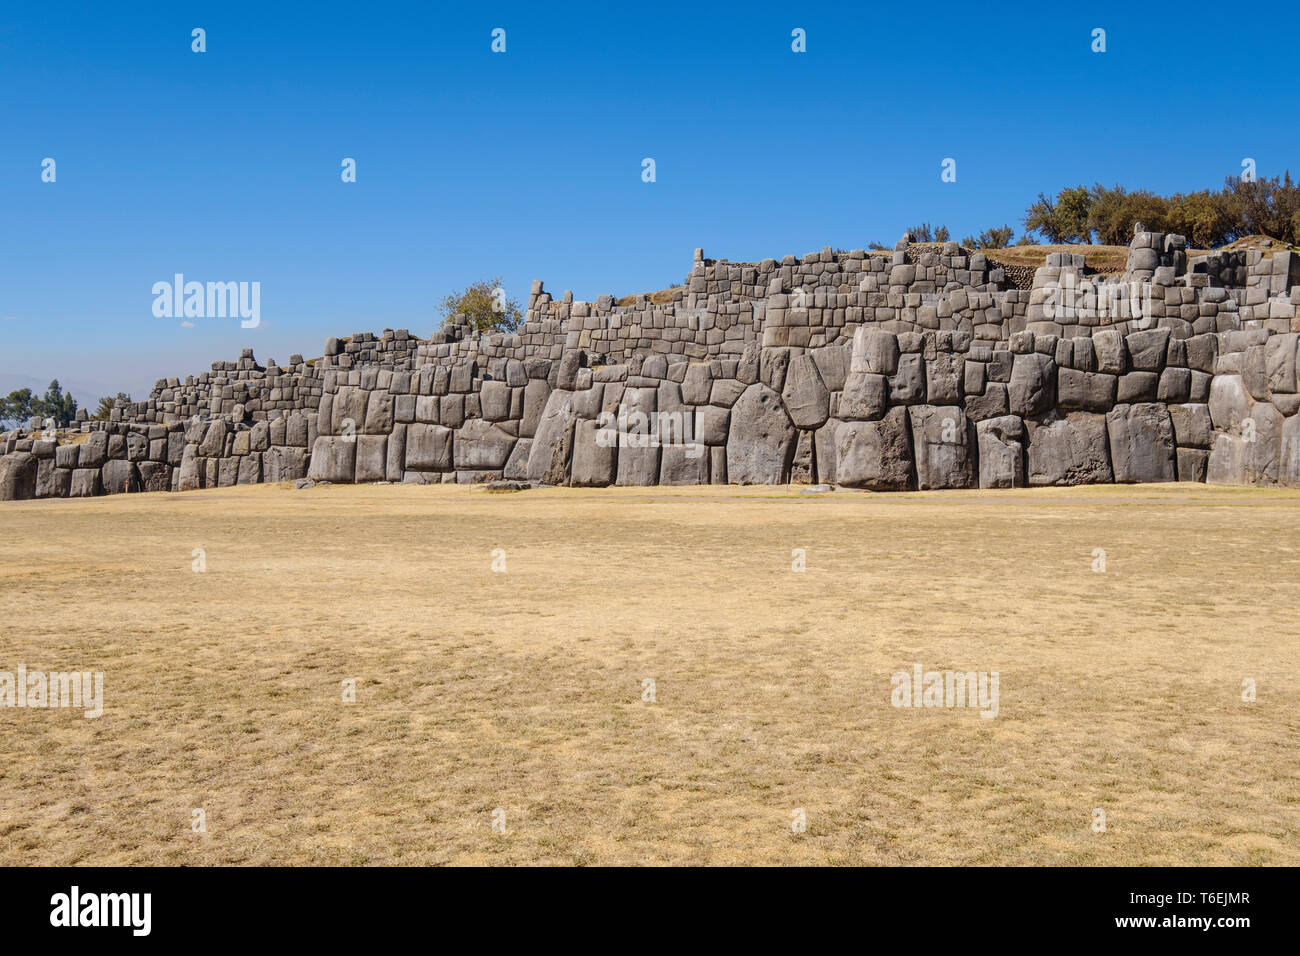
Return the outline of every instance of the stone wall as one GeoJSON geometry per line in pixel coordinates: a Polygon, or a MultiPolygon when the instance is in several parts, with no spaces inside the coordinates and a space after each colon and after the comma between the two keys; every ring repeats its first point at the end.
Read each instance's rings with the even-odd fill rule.
{"type": "Polygon", "coordinates": [[[461,323],[422,341],[402,329],[329,340],[320,359],[259,366],[250,351],[194,378],[159,380],[147,401],[115,408],[110,423],[84,421],[70,433],[40,433],[38,424],[2,436],[0,498],[59,497],[142,490],[179,490],[305,478],[338,482],[474,482],[510,480],[583,486],[669,484],[818,482],[878,490],[1165,481],[1300,485],[1300,396],[1296,368],[1300,334],[1300,256],[1283,249],[1243,249],[1189,259],[1182,237],[1143,232],[1135,235],[1123,274],[1093,275],[1080,254],[1054,253],[1031,275],[951,244],[912,244],[905,236],[892,253],[832,252],[751,263],[706,260],[699,249],[684,286],[650,297],[555,300],[535,281],[524,323],[515,334],[474,335],[461,323]]]}

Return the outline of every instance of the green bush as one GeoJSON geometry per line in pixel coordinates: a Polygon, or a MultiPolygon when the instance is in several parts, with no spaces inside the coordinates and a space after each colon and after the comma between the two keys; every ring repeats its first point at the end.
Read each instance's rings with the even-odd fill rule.
{"type": "Polygon", "coordinates": [[[440,310],[444,316],[444,329],[448,328],[459,315],[477,332],[514,332],[522,322],[523,315],[517,301],[505,297],[501,276],[492,279],[476,282],[461,292],[448,295],[440,304],[440,310]]]}

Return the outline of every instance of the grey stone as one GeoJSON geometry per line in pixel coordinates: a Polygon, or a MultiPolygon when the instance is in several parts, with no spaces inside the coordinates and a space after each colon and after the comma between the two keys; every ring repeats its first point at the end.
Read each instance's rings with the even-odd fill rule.
{"type": "Polygon", "coordinates": [[[444,426],[432,424],[414,423],[407,426],[405,441],[405,468],[409,471],[450,471],[453,466],[453,447],[454,441],[452,431],[444,426]]]}
{"type": "Polygon", "coordinates": [[[1037,353],[1024,353],[1015,355],[1008,391],[1010,413],[1024,417],[1040,414],[1051,409],[1055,399],[1055,365],[1051,358],[1037,353]]]}
{"type": "Polygon", "coordinates": [[[503,470],[517,439],[495,424],[479,419],[466,422],[457,434],[454,446],[454,462],[457,470],[503,470]]]}
{"type": "Polygon", "coordinates": [[[358,483],[382,481],[387,480],[387,435],[358,435],[356,441],[354,473],[354,481],[358,483]]]}
{"type": "Polygon", "coordinates": [[[1114,480],[1123,483],[1175,481],[1177,476],[1173,426],[1168,412],[1164,405],[1153,403],[1137,403],[1117,406],[1106,415],[1106,421],[1114,480]]]}
{"type": "Polygon", "coordinates": [[[36,457],[29,452],[17,452],[0,457],[0,500],[26,500],[36,497],[36,489],[38,466],[36,457]]]}
{"type": "Polygon", "coordinates": [[[737,484],[778,484],[787,482],[795,448],[796,430],[777,393],[766,385],[758,383],[749,386],[733,408],[727,447],[727,471],[729,483],[737,484]]]}
{"type": "Polygon", "coordinates": [[[899,345],[897,337],[892,333],[865,325],[859,327],[854,334],[850,365],[850,371],[867,374],[893,376],[897,371],[899,356],[899,345]]]}
{"type": "Polygon", "coordinates": [[[119,459],[106,462],[101,471],[101,478],[104,494],[136,493],[141,490],[140,478],[135,463],[119,459]]]}
{"type": "Polygon", "coordinates": [[[1107,411],[1115,404],[1117,376],[1101,373],[1080,371],[1070,368],[1057,368],[1057,407],[1070,410],[1107,411]]]}
{"type": "Polygon", "coordinates": [[[844,389],[840,396],[838,407],[838,416],[844,420],[878,420],[884,415],[888,402],[889,383],[886,375],[852,371],[848,376],[844,389]]]}
{"type": "Polygon", "coordinates": [[[836,483],[842,486],[880,491],[906,490],[914,486],[911,432],[907,409],[900,407],[891,410],[879,421],[842,423],[836,435],[836,483]]]}
{"type": "Polygon", "coordinates": [[[661,450],[661,468],[658,483],[662,485],[692,485],[709,483],[709,468],[710,458],[707,446],[697,443],[664,446],[661,450]]]}
{"type": "Polygon", "coordinates": [[[1022,420],[1015,416],[1002,416],[981,421],[976,424],[978,447],[979,488],[995,489],[1021,487],[1026,484],[1026,430],[1022,420]]]}
{"type": "Polygon", "coordinates": [[[1042,418],[1027,422],[1029,436],[1028,459],[1028,482],[1032,486],[1110,483],[1113,479],[1105,415],[1087,412],[1072,412],[1065,415],[1054,412],[1042,418]]]}
{"type": "Polygon", "coordinates": [[[596,420],[582,420],[575,424],[570,482],[574,487],[604,487],[613,483],[616,475],[618,435],[614,429],[602,429],[596,420]]]}
{"type": "Polygon", "coordinates": [[[1171,404],[1166,406],[1171,418],[1175,442],[1180,447],[1207,449],[1211,448],[1213,433],[1211,419],[1207,404],[1171,404]]]}
{"type": "Polygon", "coordinates": [[[308,474],[313,480],[347,483],[353,482],[355,471],[356,441],[340,436],[318,436],[313,446],[308,474]]]}
{"type": "Polygon", "coordinates": [[[926,405],[909,408],[913,437],[913,453],[919,490],[975,487],[977,480],[974,426],[968,423],[962,409],[956,406],[936,406],[926,405]]]}
{"type": "Polygon", "coordinates": [[[572,448],[573,427],[576,419],[573,406],[573,392],[557,389],[550,393],[546,406],[542,414],[531,446],[527,477],[531,481],[552,485],[566,484],[569,476],[569,460],[572,448]]]}
{"type": "Polygon", "coordinates": [[[803,354],[791,359],[786,375],[782,396],[791,419],[797,428],[814,429],[820,427],[829,417],[830,393],[822,379],[816,363],[809,354],[803,354]]]}

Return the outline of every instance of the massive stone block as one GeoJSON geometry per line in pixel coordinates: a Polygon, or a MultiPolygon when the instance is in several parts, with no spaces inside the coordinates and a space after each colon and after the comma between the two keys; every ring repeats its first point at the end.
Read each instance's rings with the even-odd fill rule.
{"type": "Polygon", "coordinates": [[[139,474],[135,464],[127,460],[119,459],[107,461],[101,471],[102,486],[105,494],[133,493],[141,491],[141,484],[139,474]]]}
{"type": "Polygon", "coordinates": [[[618,447],[618,435],[614,429],[601,429],[597,420],[580,420],[575,425],[570,476],[570,484],[576,487],[604,487],[613,483],[616,475],[618,447]]]}
{"type": "Polygon", "coordinates": [[[1054,412],[1040,419],[1027,422],[1029,434],[1028,463],[1028,481],[1031,486],[1070,485],[1112,482],[1113,476],[1106,427],[1106,416],[1097,413],[1074,412],[1064,415],[1054,412]]]}
{"type": "Polygon", "coordinates": [[[451,430],[441,425],[414,423],[407,426],[405,456],[405,468],[411,471],[450,471],[453,466],[453,434],[451,430]]]}
{"type": "Polygon", "coordinates": [[[1207,469],[1207,481],[1214,484],[1270,485],[1278,483],[1282,470],[1282,458],[1283,416],[1270,404],[1261,402],[1253,405],[1249,413],[1234,431],[1217,433],[1211,451],[1207,469]]]}
{"type": "Polygon", "coordinates": [[[1053,407],[1055,396],[1055,364],[1048,356],[1037,353],[1015,354],[1008,390],[1011,414],[1025,417],[1045,413],[1053,407]]]}
{"type": "Polygon", "coordinates": [[[850,366],[850,372],[890,376],[896,373],[900,354],[897,336],[890,332],[867,325],[858,327],[854,334],[850,366]]]}
{"type": "Polygon", "coordinates": [[[878,421],[864,422],[845,422],[839,427],[836,438],[836,482],[847,487],[883,491],[906,490],[914,486],[911,432],[907,408],[894,408],[878,421]]]}
{"type": "Polygon", "coordinates": [[[35,497],[38,467],[36,457],[28,452],[16,452],[0,458],[0,500],[27,500],[35,497]]]}
{"type": "MultiPolygon", "coordinates": [[[[99,469],[95,468],[73,470],[69,493],[69,497],[93,497],[102,494],[101,474],[99,469]]],[[[195,487],[199,487],[196,482],[195,487]]]]}
{"type": "Polygon", "coordinates": [[[1300,487],[1300,414],[1286,418],[1282,428],[1278,469],[1278,482],[1288,487],[1300,487]]]}
{"type": "Polygon", "coordinates": [[[879,420],[884,414],[888,403],[889,385],[885,375],[854,371],[849,374],[838,404],[838,416],[843,420],[866,421],[879,420]]]}
{"type": "Polygon", "coordinates": [[[1123,483],[1175,481],[1177,477],[1174,434],[1170,416],[1164,405],[1152,403],[1117,405],[1106,417],[1106,422],[1114,481],[1123,483]]]}
{"type": "Polygon", "coordinates": [[[837,483],[837,441],[839,429],[843,422],[838,419],[831,419],[814,433],[814,446],[819,482],[833,484],[837,483]]]}
{"type": "Polygon", "coordinates": [[[708,446],[698,443],[682,444],[664,446],[661,450],[661,469],[658,484],[663,485],[686,485],[709,484],[709,470],[710,459],[708,446]]]}
{"type": "Polygon", "coordinates": [[[1115,404],[1116,390],[1116,376],[1102,373],[1080,371],[1069,368],[1058,368],[1057,373],[1057,406],[1063,409],[1107,412],[1115,404]]]}
{"type": "Polygon", "coordinates": [[[274,483],[297,480],[306,476],[308,465],[307,449],[303,448],[284,446],[272,446],[263,456],[263,479],[269,483],[274,483]]]}
{"type": "Polygon", "coordinates": [[[994,489],[1020,487],[1026,485],[1026,430],[1022,419],[1015,416],[1002,416],[981,421],[976,425],[978,444],[979,487],[994,489]]]}
{"type": "Polygon", "coordinates": [[[567,484],[569,476],[569,463],[575,417],[573,405],[573,392],[557,389],[550,393],[544,410],[540,417],[531,447],[527,474],[529,480],[556,485],[567,484]]]}
{"type": "Polygon", "coordinates": [[[333,397],[329,431],[324,434],[339,436],[360,433],[364,428],[370,393],[358,387],[341,386],[333,397]]]}
{"type": "Polygon", "coordinates": [[[975,428],[968,423],[961,408],[954,406],[932,406],[926,405],[909,408],[913,439],[912,443],[918,490],[973,487],[977,484],[975,428]]]}
{"type": "Polygon", "coordinates": [[[748,387],[732,409],[731,425],[727,445],[727,470],[729,482],[735,484],[777,484],[787,482],[795,448],[796,430],[777,393],[760,382],[748,387]]]}
{"type": "MultiPolygon", "coordinates": [[[[169,491],[171,487],[171,467],[164,463],[152,461],[142,461],[137,466],[142,491],[148,492],[169,491]]],[[[248,483],[255,483],[255,479],[248,483]]]]}
{"type": "Polygon", "coordinates": [[[456,470],[503,470],[517,439],[498,426],[479,419],[467,421],[456,436],[454,458],[456,470]]]}
{"type": "Polygon", "coordinates": [[[338,483],[351,483],[354,479],[355,471],[356,441],[343,436],[318,436],[313,446],[308,477],[317,481],[328,481],[338,483]]]}
{"type": "Polygon", "coordinates": [[[782,396],[789,415],[796,427],[803,429],[814,429],[823,425],[829,416],[830,393],[823,381],[816,363],[809,354],[797,356],[791,360],[786,374],[782,396]]]}
{"type": "Polygon", "coordinates": [[[387,435],[358,435],[356,439],[356,447],[354,471],[354,481],[358,483],[381,481],[387,480],[387,435]]]}

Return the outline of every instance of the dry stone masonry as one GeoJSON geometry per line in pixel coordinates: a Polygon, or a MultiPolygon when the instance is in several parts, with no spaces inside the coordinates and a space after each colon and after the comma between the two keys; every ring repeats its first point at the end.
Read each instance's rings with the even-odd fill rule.
{"type": "Polygon", "coordinates": [[[258,365],[251,350],[196,377],[159,380],[147,401],[115,407],[109,423],[81,420],[73,430],[43,432],[37,420],[0,440],[0,499],[72,497],[291,481],[443,483],[510,481],[571,486],[820,483],[879,491],[1176,481],[1300,486],[1300,385],[1298,381],[1300,255],[1284,249],[1233,250],[1189,259],[1183,237],[1139,231],[1120,275],[1093,275],[1081,254],[1054,253],[1036,270],[1003,267],[954,243],[916,245],[906,235],[891,254],[832,251],[739,264],[696,256],[685,285],[668,293],[583,303],[567,293],[558,301],[534,281],[524,324],[516,334],[473,335],[462,322],[423,341],[402,330],[327,340],[322,358],[258,365]]]}

